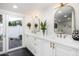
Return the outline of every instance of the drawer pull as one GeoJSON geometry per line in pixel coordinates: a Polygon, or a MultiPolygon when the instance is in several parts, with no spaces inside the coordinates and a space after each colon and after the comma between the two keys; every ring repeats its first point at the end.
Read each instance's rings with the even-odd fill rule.
{"type": "Polygon", "coordinates": [[[55,43],[53,43],[53,48],[55,48],[55,43]]]}
{"type": "Polygon", "coordinates": [[[50,48],[53,47],[52,44],[52,42],[50,42],[50,48]]]}

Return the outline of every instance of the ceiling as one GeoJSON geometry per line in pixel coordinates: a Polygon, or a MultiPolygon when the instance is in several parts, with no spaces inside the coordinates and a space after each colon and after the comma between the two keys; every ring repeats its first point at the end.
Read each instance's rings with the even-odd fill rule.
{"type": "Polygon", "coordinates": [[[7,10],[7,11],[11,11],[19,13],[26,14],[33,12],[33,10],[37,10],[44,11],[50,8],[48,7],[52,5],[56,3],[0,3],[0,9],[7,10]],[[15,9],[14,7],[13,9],[13,5],[17,5],[19,7],[15,9]]]}

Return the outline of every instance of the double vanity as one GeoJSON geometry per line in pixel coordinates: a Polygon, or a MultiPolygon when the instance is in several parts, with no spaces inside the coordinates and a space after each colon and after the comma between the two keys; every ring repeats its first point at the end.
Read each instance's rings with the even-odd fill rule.
{"type": "Polygon", "coordinates": [[[26,33],[25,35],[27,39],[26,39],[25,43],[26,43],[25,47],[27,47],[34,55],[39,56],[79,56],[79,41],[77,41],[73,40],[72,36],[69,35],[68,38],[58,38],[55,36],[50,36],[52,37],[48,36],[42,36],[35,34],[30,33],[26,33]]]}

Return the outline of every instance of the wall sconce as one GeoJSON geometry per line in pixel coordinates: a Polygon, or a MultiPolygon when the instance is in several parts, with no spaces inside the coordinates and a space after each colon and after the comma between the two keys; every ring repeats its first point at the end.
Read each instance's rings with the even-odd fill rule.
{"type": "Polygon", "coordinates": [[[36,30],[38,26],[38,24],[35,23],[34,25],[36,30]]]}
{"type": "Polygon", "coordinates": [[[31,23],[27,23],[27,28],[28,26],[30,30],[31,27],[31,23]]]}

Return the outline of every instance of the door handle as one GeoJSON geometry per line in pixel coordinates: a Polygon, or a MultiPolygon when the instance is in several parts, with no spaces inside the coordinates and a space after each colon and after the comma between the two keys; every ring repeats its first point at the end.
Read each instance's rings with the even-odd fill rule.
{"type": "Polygon", "coordinates": [[[50,42],[50,48],[55,48],[55,43],[50,42]]]}
{"type": "Polygon", "coordinates": [[[53,47],[52,44],[52,42],[50,42],[50,48],[53,47]]]}

